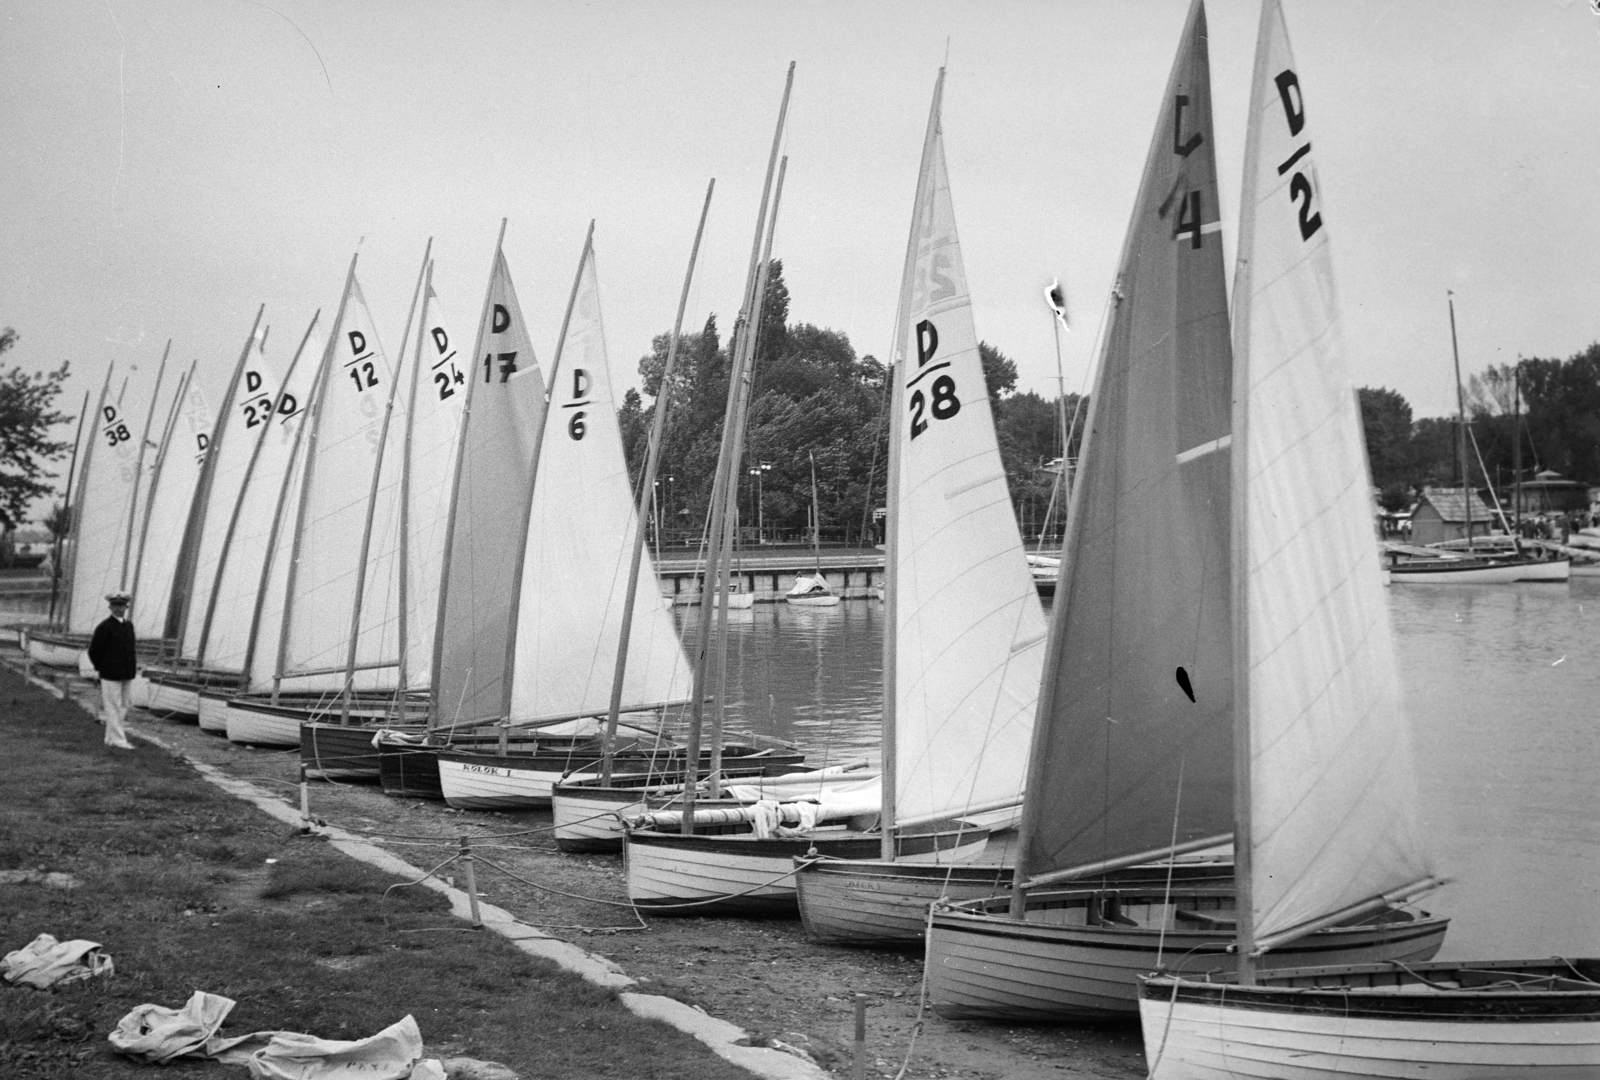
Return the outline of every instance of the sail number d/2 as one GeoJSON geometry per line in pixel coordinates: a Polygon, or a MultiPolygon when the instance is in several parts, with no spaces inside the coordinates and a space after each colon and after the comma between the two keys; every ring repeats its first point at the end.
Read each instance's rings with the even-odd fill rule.
{"type": "Polygon", "coordinates": [[[937,353],[939,342],[937,328],[931,321],[924,319],[915,327],[919,364],[918,373],[905,387],[911,391],[908,404],[911,419],[910,438],[914,440],[929,428],[928,414],[935,420],[947,420],[958,414],[961,407],[954,378],[948,373],[936,376],[927,387],[927,392],[916,385],[937,370],[951,367],[948,360],[929,365],[937,353]]]}
{"type": "MultiPolygon", "coordinates": [[[[1320,228],[1322,223],[1320,213],[1313,209],[1314,196],[1313,185],[1304,171],[1296,168],[1312,149],[1308,139],[1276,168],[1280,177],[1295,169],[1289,181],[1288,192],[1291,202],[1298,207],[1298,226],[1303,241],[1308,241],[1320,228]]],[[[1274,78],[1277,87],[1290,137],[1297,138],[1305,126],[1303,102],[1296,73],[1291,69],[1285,69],[1274,78]]]]}

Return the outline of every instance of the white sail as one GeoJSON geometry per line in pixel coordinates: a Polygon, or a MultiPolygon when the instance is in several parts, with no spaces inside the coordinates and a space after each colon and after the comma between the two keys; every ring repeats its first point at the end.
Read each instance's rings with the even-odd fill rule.
{"type": "Polygon", "coordinates": [[[1391,632],[1381,582],[1360,416],[1342,345],[1326,223],[1304,102],[1279,7],[1269,2],[1258,47],[1250,111],[1236,283],[1234,339],[1236,403],[1235,438],[1245,440],[1235,480],[1246,548],[1239,556],[1248,676],[1238,691],[1249,725],[1249,836],[1255,939],[1282,933],[1327,913],[1430,876],[1416,827],[1415,790],[1391,632]]]}
{"type": "MultiPolygon", "coordinates": [[[[342,672],[347,662],[363,536],[374,471],[379,461],[384,413],[394,374],[381,346],[359,285],[351,272],[342,309],[326,347],[307,438],[307,459],[292,555],[292,588],[283,632],[280,672],[285,676],[342,672]]],[[[373,551],[381,551],[387,541],[374,536],[373,551]]]]}
{"type": "Polygon", "coordinates": [[[936,93],[915,204],[896,377],[897,462],[893,551],[895,577],[889,598],[895,630],[893,715],[895,822],[902,825],[975,808],[1015,805],[1021,798],[1046,641],[1045,621],[1024,553],[996,440],[951,203],[936,93]]]}
{"type": "MultiPolygon", "coordinates": [[[[257,617],[257,597],[262,585],[264,563],[276,529],[284,536],[288,532],[277,520],[281,491],[313,385],[323,345],[313,335],[303,344],[271,412],[255,416],[259,424],[245,429],[260,442],[238,505],[237,521],[215,591],[214,608],[205,643],[206,667],[229,672],[244,672],[252,629],[257,617]]],[[[262,617],[282,618],[282,593],[262,608],[262,617]]],[[[284,516],[291,521],[296,503],[289,501],[284,516]]],[[[274,651],[278,632],[274,629],[272,639],[274,651]]]]}
{"type": "MultiPolygon", "coordinates": [[[[516,628],[510,717],[515,721],[604,712],[609,705],[637,520],[619,427],[603,332],[593,249],[586,247],[567,335],[555,372],[530,512],[516,628]]],[[[644,565],[639,576],[622,698],[624,709],[689,698],[690,671],[652,565],[644,565]]]]}
{"type": "MultiPolygon", "coordinates": [[[[326,348],[319,334],[313,334],[306,346],[304,362],[308,379],[300,408],[280,425],[277,436],[288,445],[287,475],[281,475],[274,491],[276,520],[257,600],[258,609],[252,627],[254,639],[247,643],[242,666],[245,692],[259,694],[276,689],[291,691],[336,691],[343,687],[344,672],[333,671],[274,682],[280,647],[297,510],[299,506],[307,456],[305,423],[313,408],[320,367],[319,361],[326,348]]],[[[298,367],[290,379],[290,393],[302,378],[298,367]]]]}
{"type": "Polygon", "coordinates": [[[139,427],[144,415],[135,395],[113,394],[109,385],[103,390],[91,433],[92,450],[87,451],[84,472],[74,507],[75,523],[70,602],[67,631],[88,634],[107,614],[105,595],[127,588],[124,567],[138,466],[139,427]]]}
{"type": "Polygon", "coordinates": [[[131,588],[135,594],[131,617],[139,639],[160,639],[167,623],[168,604],[181,548],[172,538],[184,529],[208,449],[215,420],[203,390],[192,375],[184,385],[178,412],[160,459],[159,469],[150,498],[149,521],[131,588]]]}
{"type": "Polygon", "coordinates": [[[406,675],[409,688],[424,688],[429,685],[452,485],[459,442],[459,430],[472,366],[432,287],[430,266],[428,286],[425,290],[410,398],[406,447],[409,463],[406,550],[406,675]]]}
{"type": "Polygon", "coordinates": [[[199,509],[194,555],[188,570],[188,593],[180,636],[180,656],[206,663],[209,659],[200,652],[212,594],[237,501],[242,490],[257,437],[271,415],[279,380],[262,353],[263,336],[259,327],[252,338],[232,389],[231,400],[224,401],[218,420],[211,452],[214,456],[210,481],[202,495],[206,501],[199,509]]]}
{"type": "Polygon", "coordinates": [[[509,697],[506,684],[507,645],[515,612],[513,582],[522,558],[534,443],[545,408],[543,381],[503,253],[497,250],[480,325],[476,358],[467,372],[469,390],[451,510],[432,671],[433,722],[444,725],[503,718],[509,697]]]}

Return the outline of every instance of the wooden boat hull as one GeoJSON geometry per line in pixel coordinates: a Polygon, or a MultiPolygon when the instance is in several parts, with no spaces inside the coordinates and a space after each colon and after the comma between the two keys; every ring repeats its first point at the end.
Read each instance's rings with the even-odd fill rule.
{"type": "MultiPolygon", "coordinates": [[[[929,906],[939,899],[954,903],[996,896],[1012,886],[1012,864],[932,865],[871,860],[836,861],[806,859],[797,864],[797,896],[800,915],[807,937],[816,942],[863,947],[921,949],[925,944],[929,906]]],[[[1199,885],[1232,885],[1232,862],[1218,863],[1180,863],[1170,868],[1172,883],[1187,888],[1199,885]]],[[[1168,878],[1169,868],[1163,864],[1124,868],[1094,882],[1118,887],[1162,885],[1168,878]]]]}
{"type": "Polygon", "coordinates": [[[1600,1076],[1600,960],[1448,962],[1313,968],[1265,973],[1249,988],[1229,982],[1156,977],[1142,981],[1139,1005],[1151,1080],[1344,1080],[1379,1077],[1397,1080],[1502,1080],[1522,1077],[1561,1080],[1600,1076]]]}
{"type": "Polygon", "coordinates": [[[74,671],[79,669],[81,656],[87,643],[75,636],[48,634],[26,629],[22,634],[24,651],[29,660],[53,668],[74,671]]]}
{"type": "Polygon", "coordinates": [[[1523,563],[1520,581],[1564,582],[1570,579],[1572,568],[1571,559],[1550,559],[1540,561],[1523,563]]]}
{"type": "MultiPolygon", "coordinates": [[[[550,808],[554,785],[564,780],[596,779],[599,773],[600,759],[597,747],[587,745],[567,750],[521,754],[467,753],[451,750],[440,752],[437,767],[446,804],[459,809],[497,810],[521,810],[550,808]]],[[[647,750],[620,752],[614,756],[615,767],[625,772],[661,769],[681,760],[682,751],[647,750]]],[[[766,767],[776,770],[789,768],[803,760],[803,754],[762,751],[766,767]]],[[[724,760],[730,763],[755,754],[747,748],[724,747],[724,760]]],[[[709,750],[702,755],[702,763],[709,763],[709,750]]]]}
{"type": "Polygon", "coordinates": [[[444,797],[438,766],[438,747],[405,743],[380,741],[378,746],[379,756],[379,779],[384,794],[396,797],[443,801],[444,797]]]}
{"type": "Polygon", "coordinates": [[[300,726],[300,758],[307,778],[378,783],[380,779],[379,751],[373,742],[379,726],[367,724],[342,725],[338,723],[302,720],[300,726]]]}
{"type": "Polygon", "coordinates": [[[225,731],[229,740],[240,744],[275,747],[299,747],[301,738],[300,728],[305,715],[301,712],[274,707],[242,698],[229,698],[225,704],[225,731]]]}
{"type": "Polygon", "coordinates": [[[228,699],[232,691],[222,691],[200,690],[198,694],[198,726],[203,730],[214,734],[225,735],[227,731],[227,709],[228,699]]]}
{"type": "MultiPolygon", "coordinates": [[[[932,912],[925,963],[929,1000],[935,1012],[949,1019],[976,1019],[1011,1022],[1075,1022],[1129,1019],[1138,1013],[1138,977],[1153,972],[1197,975],[1232,965],[1225,952],[1234,941],[1232,889],[1174,891],[1081,889],[1045,891],[1028,895],[1025,919],[1007,917],[1008,896],[954,907],[938,904],[932,912]],[[1156,919],[1170,912],[1185,912],[1163,928],[1156,919]],[[1133,919],[1138,925],[1117,925],[1116,916],[1133,919]],[[1108,903],[1116,912],[1106,921],[1108,903]]],[[[1415,916],[1391,907],[1376,921],[1321,930],[1263,956],[1263,968],[1428,960],[1438,952],[1449,922],[1445,917],[1415,916]]]]}
{"type": "Polygon", "coordinates": [[[1570,575],[1571,560],[1517,561],[1488,560],[1477,564],[1455,565],[1455,560],[1439,560],[1440,565],[1395,564],[1389,568],[1390,584],[1500,584],[1518,581],[1566,581],[1570,575]]]}
{"type": "Polygon", "coordinates": [[[787,596],[786,601],[791,605],[803,607],[829,607],[838,605],[840,601],[838,596],[830,594],[823,595],[787,596]]]}
{"type": "Polygon", "coordinates": [[[177,719],[198,719],[200,708],[200,688],[197,684],[169,674],[150,674],[149,679],[149,703],[146,710],[155,713],[166,714],[177,719]]]}
{"type": "MultiPolygon", "coordinates": [[[[705,832],[687,836],[648,829],[631,829],[627,834],[624,865],[627,893],[632,904],[653,914],[702,916],[707,915],[764,914],[793,916],[798,913],[795,878],[795,859],[816,855],[839,859],[869,859],[881,852],[881,837],[875,833],[825,829],[794,837],[757,838],[749,832],[705,832]]],[[[898,839],[900,858],[930,863],[971,861],[980,857],[988,835],[986,828],[922,832],[898,839]]]]}
{"type": "MultiPolygon", "coordinates": [[[[621,853],[625,838],[621,819],[673,807],[680,801],[684,772],[672,774],[659,773],[643,777],[613,777],[612,786],[602,787],[597,780],[559,782],[552,787],[553,833],[558,849],[572,853],[621,853]]],[[[726,781],[741,783],[757,777],[778,775],[757,758],[767,759],[768,755],[760,752],[737,758],[721,772],[726,781]]],[[[832,777],[816,777],[817,784],[865,779],[865,773],[836,772],[832,777]]],[[[797,761],[788,775],[812,775],[801,771],[797,761]]],[[[702,769],[697,778],[705,781],[708,773],[702,769]]]]}

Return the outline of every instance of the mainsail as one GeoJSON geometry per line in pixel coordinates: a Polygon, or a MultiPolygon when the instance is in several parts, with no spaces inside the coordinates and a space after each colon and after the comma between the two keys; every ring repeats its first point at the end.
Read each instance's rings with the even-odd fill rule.
{"type": "Polygon", "coordinates": [[[206,616],[234,508],[245,477],[257,433],[271,410],[276,378],[268,369],[260,348],[263,342],[260,310],[229,381],[188,516],[172,592],[167,626],[168,634],[177,639],[181,657],[203,663],[200,648],[206,616]]]}
{"type": "MultiPolygon", "coordinates": [[[[237,522],[226,552],[213,593],[213,614],[206,631],[204,652],[207,668],[243,673],[253,627],[257,620],[258,593],[262,586],[263,569],[274,535],[284,532],[278,517],[279,499],[323,347],[310,326],[290,364],[283,388],[275,392],[276,400],[265,413],[256,414],[257,426],[245,428],[255,439],[255,450],[236,509],[237,522]]],[[[281,591],[274,606],[276,618],[281,618],[282,599],[281,591]]]]}
{"type": "Polygon", "coordinates": [[[1430,877],[1416,822],[1415,785],[1370,507],[1370,481],[1357,402],[1345,360],[1324,210],[1303,98],[1280,8],[1268,2],[1263,9],[1251,98],[1235,288],[1234,385],[1242,388],[1235,414],[1235,499],[1243,543],[1234,555],[1238,590],[1241,724],[1248,737],[1248,792],[1240,827],[1241,873],[1248,864],[1254,943],[1258,948],[1322,916],[1430,877]]]}
{"type": "Polygon", "coordinates": [[[895,378],[890,534],[894,565],[887,599],[893,631],[886,643],[885,667],[894,673],[887,719],[892,722],[894,823],[901,826],[965,811],[1014,805],[1020,801],[1046,640],[1045,621],[1024,553],[995,436],[950,197],[940,118],[943,71],[935,91],[918,184],[905,274],[895,378]]]}
{"type": "Polygon", "coordinates": [[[138,561],[131,587],[135,595],[131,618],[140,639],[160,639],[165,633],[171,592],[182,546],[171,542],[172,529],[181,528],[192,505],[211,441],[214,419],[203,390],[195,380],[192,367],[182,387],[178,411],[161,453],[157,473],[153,478],[148,511],[149,524],[137,557],[138,561]]]}
{"type": "MultiPolygon", "coordinates": [[[[531,502],[516,627],[510,718],[516,720],[605,713],[609,704],[637,522],[604,340],[593,247],[586,243],[564,343],[552,370],[552,390],[531,502]]],[[[623,709],[687,700],[690,692],[690,671],[653,568],[640,568],[622,698],[623,709]]]]}
{"type": "Polygon", "coordinates": [[[88,432],[89,444],[74,506],[73,545],[67,631],[88,634],[106,615],[105,594],[126,588],[125,561],[138,469],[139,443],[138,430],[142,411],[132,401],[115,399],[110,391],[112,373],[109,369],[97,406],[95,426],[88,432]]]}
{"type": "MultiPolygon", "coordinates": [[[[367,519],[372,480],[381,455],[384,413],[394,375],[379,340],[352,265],[341,306],[326,345],[306,440],[306,463],[292,553],[278,669],[280,677],[323,674],[345,669],[361,568],[361,542],[367,519]]],[[[364,643],[356,686],[385,685],[385,674],[372,670],[397,661],[391,628],[385,655],[381,628],[364,643]]],[[[388,537],[373,540],[373,550],[392,552],[397,545],[388,537]]]]}
{"type": "Polygon", "coordinates": [[[1204,12],[1198,3],[1191,10],[1147,160],[1121,260],[1069,517],[1029,771],[1017,881],[1149,850],[1229,832],[1232,813],[1233,662],[1230,612],[1229,467],[1231,364],[1204,12]]]}
{"type": "Polygon", "coordinates": [[[431,722],[436,726],[504,718],[508,704],[507,645],[515,612],[514,581],[523,556],[534,447],[544,413],[544,385],[503,253],[497,245],[473,360],[466,372],[468,389],[445,551],[444,571],[433,657],[431,722]]]}
{"type": "Polygon", "coordinates": [[[408,392],[405,494],[407,520],[405,534],[406,583],[404,669],[407,688],[425,688],[429,683],[452,484],[471,360],[460,352],[460,343],[443,311],[432,283],[432,268],[429,264],[408,392]]]}

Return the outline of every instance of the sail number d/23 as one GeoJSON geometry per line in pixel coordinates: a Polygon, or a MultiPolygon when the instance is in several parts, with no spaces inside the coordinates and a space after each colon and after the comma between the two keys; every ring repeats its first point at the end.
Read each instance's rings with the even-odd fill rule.
{"type": "Polygon", "coordinates": [[[919,363],[918,374],[906,385],[910,393],[908,404],[911,419],[910,438],[914,440],[929,428],[928,414],[935,420],[947,420],[958,414],[961,407],[954,378],[948,373],[937,375],[925,390],[916,385],[937,370],[950,367],[950,361],[943,361],[929,365],[937,353],[939,342],[937,328],[931,321],[924,319],[915,328],[919,363]]]}

